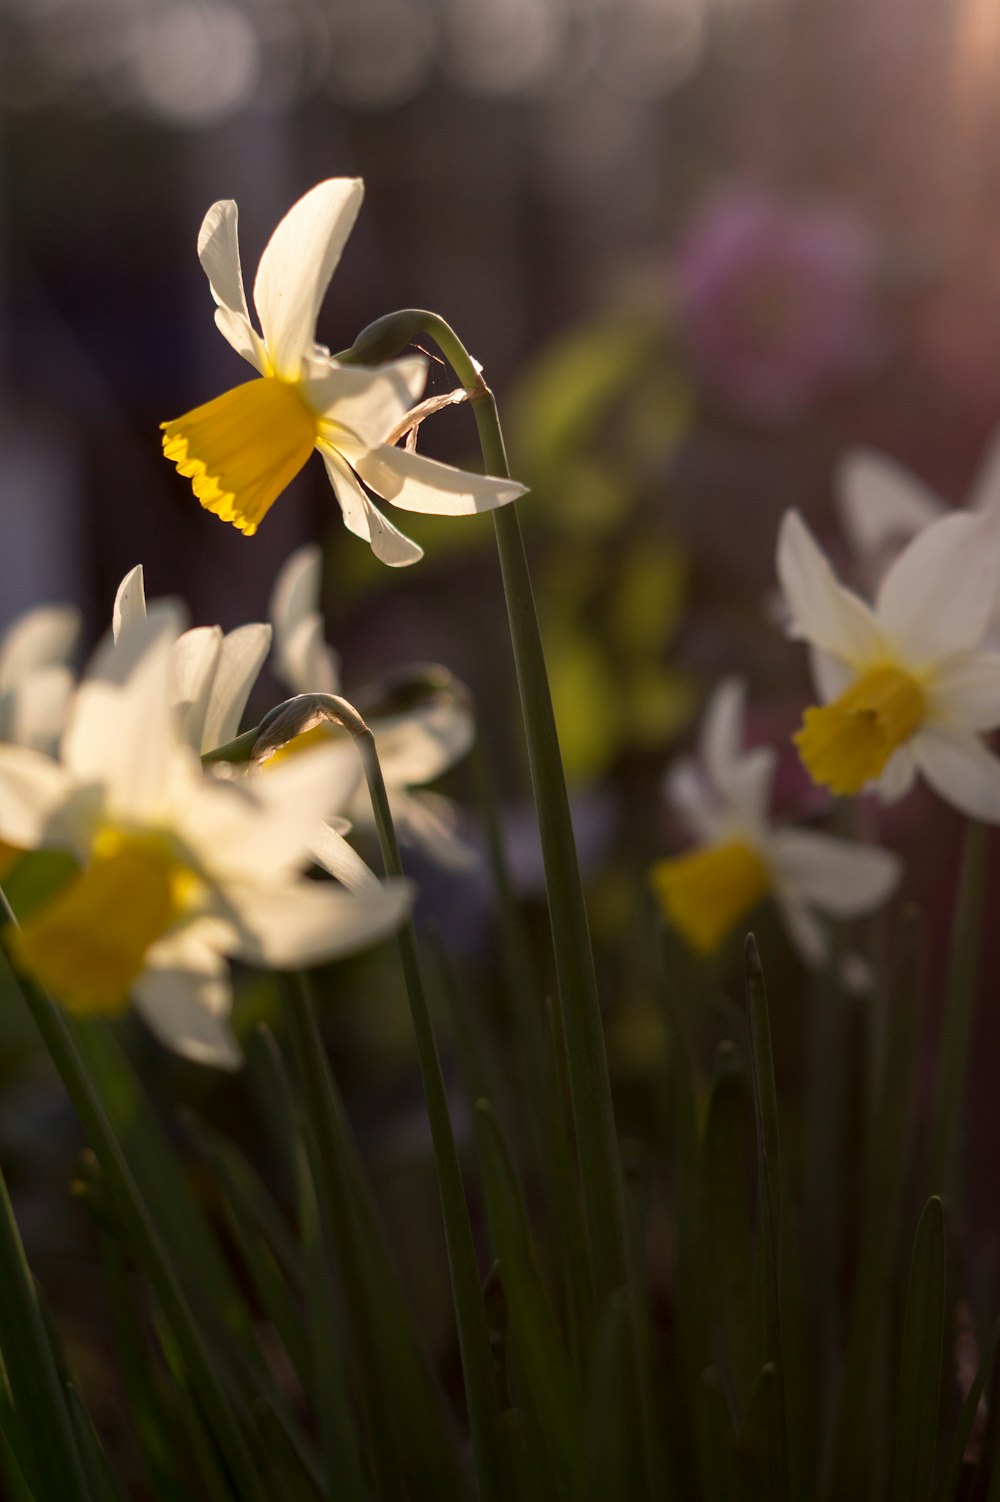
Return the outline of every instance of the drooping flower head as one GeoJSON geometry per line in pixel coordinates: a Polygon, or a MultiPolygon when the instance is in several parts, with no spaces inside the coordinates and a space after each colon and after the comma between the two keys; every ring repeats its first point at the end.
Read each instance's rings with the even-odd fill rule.
{"type": "Polygon", "coordinates": [[[344,758],[319,750],[259,781],[243,783],[205,776],[195,750],[178,736],[174,667],[178,622],[176,610],[161,605],[132,627],[118,645],[105,641],[73,700],[58,760],[23,747],[0,746],[0,838],[25,849],[60,848],[73,854],[80,869],[4,936],[15,965],[46,987],[64,1006],[81,1014],[117,1015],[131,1000],[161,1042],[189,1058],[223,1067],[238,1065],[241,1054],[226,1022],[232,1001],[227,956],[286,969],[354,951],[393,929],[409,902],[405,883],[385,884],[359,898],[331,884],[305,880],[311,833],[317,822],[349,798],[357,777],[344,758]]]}
{"type": "MultiPolygon", "coordinates": [[[[475,737],[475,720],[466,692],[451,679],[448,688],[428,693],[412,708],[366,715],[375,743],[399,840],[418,846],[441,865],[464,870],[478,863],[478,853],[458,835],[456,810],[450,800],[422,787],[440,777],[467,754],[475,737]]],[[[322,557],[318,546],[306,545],[291,555],[279,574],[271,600],[276,675],[296,693],[341,693],[339,657],[324,639],[324,622],[319,606],[322,557]]],[[[372,823],[371,803],[366,790],[360,787],[348,811],[353,822],[360,825],[372,823]]]]}
{"type": "Polygon", "coordinates": [[[820,914],[847,918],[873,911],[891,892],[899,879],[899,861],[889,852],[814,831],[772,827],[768,816],[776,759],[772,747],[743,750],[744,688],[740,681],[729,678],[715,690],[704,717],[698,761],[683,760],[672,769],[664,786],[668,799],[685,821],[697,845],[688,853],[658,862],[651,871],[652,883],[666,915],[696,950],[710,954],[768,896],[775,901],[793,941],[808,963],[820,964],[828,951],[820,914]]]}
{"type": "Polygon", "coordinates": [[[979,648],[994,608],[1000,574],[1000,535],[991,516],[949,515],[926,527],[912,540],[885,574],[872,607],[841,584],[799,513],[791,510],[782,521],[778,546],[778,572],[788,611],[790,633],[810,643],[813,674],[822,705],[808,709],[794,741],[813,780],[839,795],[854,795],[873,786],[888,801],[904,796],[919,772],[940,795],[971,816],[1000,822],[1000,764],[980,736],[1000,725],[1000,656],[979,648]]]}
{"type": "Polygon", "coordinates": [[[341,365],[315,339],[320,305],[361,205],[363,186],[359,179],[331,179],[317,185],[292,207],[276,228],[261,257],[252,294],[262,332],[251,324],[242,278],[237,233],[237,205],[231,200],[217,202],[207,213],[198,238],[198,253],[216,303],[216,326],[231,345],[257,372],[257,376],[163,426],[164,453],[191,482],[200,504],[251,536],[275,500],[302,468],[315,447],[320,453],[349,531],[368,541],[382,562],[399,566],[417,561],[423,551],[384,517],[370,499],[369,490],[405,510],[450,515],[482,512],[516,499],[525,488],[509,480],[473,474],[431,460],[396,442],[425,386],[428,364],[422,357],[404,358],[369,370],[341,365]]]}

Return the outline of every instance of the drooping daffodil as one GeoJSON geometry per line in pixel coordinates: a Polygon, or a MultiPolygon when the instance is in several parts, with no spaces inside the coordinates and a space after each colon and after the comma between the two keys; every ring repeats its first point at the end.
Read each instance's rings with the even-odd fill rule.
{"type": "MultiPolygon", "coordinates": [[[[847,452],[839,471],[837,489],[838,508],[844,530],[859,561],[863,581],[874,590],[889,567],[909,541],[930,524],[953,512],[953,508],[894,460],[873,450],[858,449],[847,452]]],[[[964,507],[968,514],[1000,516],[1000,433],[991,443],[964,507]]],[[[1000,624],[1000,600],[994,607],[993,630],[1000,624]]]]}
{"type": "Polygon", "coordinates": [[[307,880],[309,834],[338,791],[345,799],[354,784],[344,759],[320,748],[257,783],[207,776],[194,750],[177,733],[173,664],[179,622],[176,610],[160,604],[116,645],[106,638],[74,697],[57,759],[23,747],[0,745],[0,838],[27,849],[63,848],[78,861],[78,871],[4,932],[4,941],[17,969],[42,985],[66,1008],[82,1015],[118,1015],[130,1000],[161,1043],[192,1060],[229,1069],[240,1064],[240,1050],[228,1024],[232,995],[227,960],[232,957],[260,966],[297,967],[355,952],[394,929],[410,902],[406,883],[385,883],[362,899],[330,883],[307,880]]]}
{"type": "Polygon", "coordinates": [[[776,903],[793,942],[807,962],[816,966],[825,960],[828,946],[821,915],[847,919],[874,911],[891,893],[900,878],[900,862],[891,852],[812,830],[773,827],[768,816],[777,755],[771,747],[743,750],[745,689],[739,680],[727,679],[713,692],[702,723],[698,760],[684,759],[669,772],[664,791],[697,842],[693,851],[658,862],[651,871],[652,884],[668,919],[699,953],[716,951],[735,927],[769,896],[776,903]]]}
{"type": "Polygon", "coordinates": [[[939,795],[972,817],[1000,823],[1000,761],[988,749],[981,736],[1000,725],[1000,655],[981,650],[1000,581],[1000,535],[993,517],[951,514],[923,529],[906,547],[884,576],[872,607],[839,583],[830,564],[800,514],[790,510],[781,521],[777,562],[791,634],[810,643],[813,674],[821,705],[808,709],[794,743],[813,780],[841,796],[872,789],[891,802],[907,793],[919,772],[939,795]]]}
{"type": "Polygon", "coordinates": [[[407,415],[420,399],[427,380],[427,360],[417,355],[368,369],[338,363],[315,339],[320,304],[361,205],[364,187],[359,179],[338,178],[319,183],[291,208],[273,232],[259,263],[253,294],[261,332],[252,326],[242,280],[237,232],[237,206],[231,199],[215,203],[204,217],[197,251],[216,303],[216,325],[232,347],[257,371],[257,377],[162,426],[164,453],[191,482],[201,505],[252,536],[270,507],[317,448],[350,531],[368,541],[381,561],[397,567],[417,561],[423,550],[397,530],[374,505],[368,491],[405,510],[445,515],[474,514],[508,503],[524,493],[524,487],[508,479],[473,474],[430,459],[397,442],[408,431],[407,415]]]}
{"type": "MultiPolygon", "coordinates": [[[[452,801],[423,787],[444,774],[469,752],[475,736],[474,716],[465,691],[450,678],[448,686],[426,693],[415,706],[388,713],[365,714],[375,742],[399,840],[419,847],[441,865],[455,869],[468,869],[479,861],[478,853],[459,836],[457,814],[452,801]]],[[[293,552],[281,570],[272,595],[270,613],[274,631],[274,671],[296,693],[341,693],[339,657],[324,639],[324,618],[319,608],[322,559],[319,547],[309,544],[293,552]]],[[[366,789],[360,787],[348,809],[349,817],[358,825],[372,824],[373,815],[366,789]]]]}

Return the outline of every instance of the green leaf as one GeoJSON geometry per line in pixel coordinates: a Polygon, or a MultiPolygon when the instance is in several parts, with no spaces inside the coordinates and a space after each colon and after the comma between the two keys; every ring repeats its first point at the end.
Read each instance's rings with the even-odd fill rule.
{"type": "Polygon", "coordinates": [[[732,1042],[725,1042],[717,1049],[713,1082],[702,1140],[702,1167],[705,1250],[709,1283],[740,1413],[748,1406],[754,1381],[762,1360],[755,1317],[752,1238],[746,1192],[745,1147],[753,1118],[749,1082],[732,1042]]]}
{"type": "Polygon", "coordinates": [[[1000,1317],[998,1317],[990,1333],[973,1381],[966,1398],[943,1464],[940,1481],[935,1494],[936,1502],[956,1502],[966,1450],[984,1391],[992,1373],[1000,1340],[1000,1317]]]}
{"type": "Polygon", "coordinates": [[[892,1489],[892,1502],[923,1502],[930,1494],[937,1446],[943,1360],[946,1288],[945,1279],[945,1235],[943,1206],[940,1197],[933,1196],[928,1200],[918,1227],[911,1268],[903,1334],[892,1489]]]}
{"type": "Polygon", "coordinates": [[[708,1369],[701,1375],[696,1396],[696,1415],[700,1481],[704,1502],[735,1502],[742,1496],[742,1486],[735,1453],[735,1434],[732,1417],[721,1374],[716,1369],[708,1369]]]}
{"type": "Polygon", "coordinates": [[[564,1489],[569,1485],[580,1459],[584,1432],[584,1397],[554,1317],[536,1263],[527,1220],[507,1146],[495,1114],[487,1102],[480,1100],[476,1107],[476,1139],[483,1178],[492,1242],[497,1255],[508,1308],[512,1343],[524,1375],[525,1387],[549,1451],[553,1471],[564,1489]]]}

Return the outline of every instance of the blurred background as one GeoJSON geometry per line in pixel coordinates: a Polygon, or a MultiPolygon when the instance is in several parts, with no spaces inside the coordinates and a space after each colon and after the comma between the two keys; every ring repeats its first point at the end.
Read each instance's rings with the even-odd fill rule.
{"type": "MultiPolygon", "coordinates": [[[[786,506],[800,506],[846,569],[851,565],[835,513],[839,461],[859,444],[890,454],[950,503],[961,503],[1000,420],[1000,17],[992,0],[367,0],[0,0],[0,625],[39,602],[70,600],[83,610],[88,644],[107,626],[118,579],[141,560],[149,596],[181,594],[198,623],[262,620],[279,565],[306,538],[324,542],[329,635],[343,655],[346,691],[407,659],[440,660],[471,684],[501,765],[512,853],[521,890],[538,893],[538,863],[518,800],[524,797],[490,519],[402,518],[427,555],[414,569],[388,571],[344,528],[319,462],[311,462],[250,542],[200,508],[160,451],[158,425],[243,380],[243,366],[218,334],[194,246],[203,213],[216,198],[237,199],[246,283],[277,219],[318,179],[362,175],[367,199],[320,316],[319,337],[336,352],[373,319],[402,306],[430,307],[452,322],[496,388],[514,474],[533,488],[522,506],[607,981],[612,1058],[632,1127],[665,1046],[642,966],[620,960],[652,858],[678,846],[657,791],[667,756],[686,739],[708,688],[726,671],[750,677],[753,739],[786,738],[807,694],[805,657],[776,632],[770,603],[776,523],[786,506]]],[[[358,1119],[385,1125],[387,1099],[412,1101],[406,1017],[398,997],[342,1024],[338,1047],[356,1072],[358,1119]]],[[[931,912],[932,974],[940,974],[959,819],[917,795],[878,826],[912,858],[907,887],[931,912]]],[[[488,969],[487,898],[472,877],[421,872],[430,912],[463,913],[463,947],[488,969]]],[[[991,1069],[976,1086],[969,1169],[984,1196],[1000,1165],[991,1069]]],[[[476,463],[472,418],[457,408],[423,426],[421,447],[453,462],[476,463]]],[[[36,1120],[53,1100],[8,1093],[6,1140],[61,1140],[36,1120]]],[[[789,751],[778,792],[795,813],[821,810],[789,751]]],[[[984,1007],[977,1056],[988,1062],[997,1030],[984,1007]]],[[[997,1248],[995,1219],[986,1214],[984,1262],[997,1248]]],[[[448,372],[435,365],[430,390],[449,390],[448,372]]]]}

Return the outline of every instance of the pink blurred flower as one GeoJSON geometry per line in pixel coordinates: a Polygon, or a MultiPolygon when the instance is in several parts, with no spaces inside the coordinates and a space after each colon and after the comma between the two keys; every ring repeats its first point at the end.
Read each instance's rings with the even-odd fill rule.
{"type": "Polygon", "coordinates": [[[694,365],[707,386],[736,413],[760,422],[780,425],[793,421],[837,382],[867,373],[877,364],[885,347],[885,330],[873,293],[879,253],[873,233],[861,218],[845,205],[824,202],[789,202],[751,186],[723,188],[700,209],[683,236],[673,268],[677,316],[694,365]]]}

